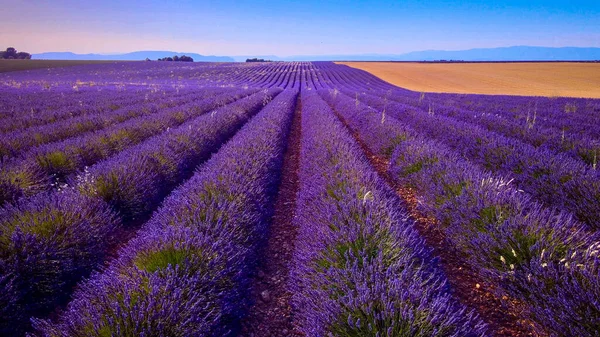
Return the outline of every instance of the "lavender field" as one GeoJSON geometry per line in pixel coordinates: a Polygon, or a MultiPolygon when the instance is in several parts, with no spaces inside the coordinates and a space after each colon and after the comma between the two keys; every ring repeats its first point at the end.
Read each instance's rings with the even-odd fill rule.
{"type": "Polygon", "coordinates": [[[600,99],[419,93],[396,87],[366,72],[330,62],[203,63],[117,62],[0,73],[0,336],[324,336],[356,337],[441,336],[600,336],[600,99]]]}

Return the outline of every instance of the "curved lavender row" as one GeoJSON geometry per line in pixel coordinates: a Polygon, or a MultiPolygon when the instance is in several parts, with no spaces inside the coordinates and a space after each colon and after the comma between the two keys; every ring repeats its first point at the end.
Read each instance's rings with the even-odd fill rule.
{"type": "Polygon", "coordinates": [[[345,76],[345,82],[350,83],[368,90],[372,89],[384,91],[396,96],[399,102],[413,105],[424,100],[449,107],[454,107],[489,114],[497,114],[510,120],[519,119],[525,124],[528,114],[531,118],[536,109],[538,113],[538,122],[541,126],[567,130],[574,134],[587,134],[599,140],[600,132],[596,127],[600,121],[600,99],[560,97],[539,97],[500,95],[429,93],[417,92],[397,87],[385,82],[362,70],[341,65],[337,65],[330,62],[315,62],[318,67],[327,71],[333,71],[341,76],[345,76]]]}
{"type": "Polygon", "coordinates": [[[442,272],[403,211],[399,210],[400,202],[390,190],[377,176],[363,157],[359,148],[328,107],[313,90],[302,92],[303,117],[302,122],[303,136],[301,148],[300,189],[298,197],[298,234],[291,285],[294,291],[293,304],[298,312],[302,331],[309,336],[486,336],[484,325],[451,297],[442,272]]]}
{"type": "Polygon", "coordinates": [[[171,194],[136,238],[120,251],[120,256],[104,272],[95,275],[78,290],[65,313],[58,322],[34,320],[38,336],[98,336],[111,335],[196,336],[221,336],[234,334],[245,306],[249,274],[256,259],[256,249],[264,241],[283,158],[285,143],[290,127],[297,93],[287,89],[278,96],[255,117],[184,185],[171,194]]]}
{"type": "Polygon", "coordinates": [[[487,278],[491,278],[502,286],[501,291],[519,299],[528,305],[534,319],[543,327],[551,327],[555,333],[565,336],[592,336],[594,322],[600,318],[594,311],[600,308],[599,302],[589,301],[589,296],[581,294],[597,294],[600,290],[600,277],[589,272],[598,266],[600,259],[590,256],[585,262],[588,273],[580,274],[564,268],[542,277],[547,272],[541,268],[532,273],[531,269],[544,263],[557,264],[566,262],[576,250],[581,256],[598,245],[600,237],[589,233],[587,228],[574,220],[567,214],[543,207],[528,196],[512,187],[505,179],[500,179],[487,172],[483,172],[438,142],[428,140],[394,118],[380,114],[362,104],[356,105],[354,99],[333,91],[319,91],[321,95],[342,115],[350,126],[359,133],[368,147],[376,153],[391,158],[390,171],[398,181],[416,190],[422,199],[420,205],[423,210],[440,221],[447,238],[464,254],[468,262],[487,278]],[[553,289],[545,289],[539,286],[543,279],[549,280],[565,292],[578,295],[558,301],[553,289]],[[580,283],[563,282],[569,278],[573,278],[580,283]],[[571,313],[566,316],[561,311],[571,313]],[[568,326],[578,326],[575,330],[568,326]],[[547,308],[552,308],[549,315],[547,308]]]}
{"type": "MultiPolygon", "coordinates": [[[[427,109],[428,105],[439,106],[452,110],[461,108],[466,115],[472,114],[495,115],[509,122],[515,121],[517,125],[535,125],[535,129],[540,131],[547,135],[556,130],[555,136],[562,140],[563,131],[568,139],[575,139],[594,149],[600,137],[600,130],[596,127],[598,123],[598,111],[600,111],[600,100],[594,99],[528,97],[493,95],[420,93],[396,87],[375,78],[370,74],[358,69],[337,65],[327,62],[315,62],[321,70],[332,75],[333,81],[329,81],[331,86],[345,86],[354,92],[379,92],[381,97],[385,96],[395,101],[419,108],[424,105],[427,109]]],[[[582,157],[589,162],[593,162],[594,153],[585,148],[578,153],[574,153],[576,158],[582,157]]],[[[573,146],[566,144],[568,149],[573,146]]]]}
{"type": "Polygon", "coordinates": [[[471,124],[409,108],[404,105],[388,101],[372,95],[362,95],[358,98],[381,112],[385,109],[386,113],[408,124],[417,132],[430,135],[431,138],[437,139],[481,167],[515,180],[519,187],[546,204],[572,212],[580,220],[596,228],[600,228],[600,179],[597,171],[582,163],[575,161],[564,154],[557,154],[545,149],[536,149],[532,146],[488,131],[471,124]]]}
{"type": "Polygon", "coordinates": [[[426,94],[426,97],[440,104],[453,105],[465,109],[500,115],[507,119],[520,121],[525,124],[528,116],[533,117],[534,112],[537,111],[537,124],[543,128],[547,127],[566,130],[575,135],[588,135],[600,140],[600,132],[594,128],[600,121],[600,99],[581,99],[560,97],[556,98],[534,97],[499,96],[473,95],[454,95],[426,94]]]}
{"type": "MultiPolygon", "coordinates": [[[[581,160],[590,165],[597,165],[600,146],[600,138],[583,131],[594,130],[599,123],[595,121],[590,121],[589,117],[581,121],[572,113],[561,112],[554,120],[548,116],[548,112],[536,107],[531,108],[523,115],[511,115],[505,112],[497,113],[484,112],[488,109],[455,107],[450,103],[444,101],[429,103],[427,98],[418,104],[414,102],[410,105],[416,106],[420,105],[426,108],[431,104],[431,109],[437,113],[456,118],[479,125],[488,129],[528,143],[536,147],[545,146],[554,151],[567,153],[574,158],[581,160]]],[[[390,95],[390,99],[394,99],[394,95],[390,95]]]]}
{"type": "Polygon", "coordinates": [[[0,158],[16,156],[28,149],[32,147],[81,135],[93,131],[101,130],[126,121],[132,118],[154,114],[162,109],[171,108],[185,103],[191,99],[204,99],[224,91],[220,89],[206,90],[164,98],[161,100],[148,102],[144,102],[140,104],[126,104],[124,108],[120,108],[113,111],[101,114],[87,115],[76,117],[63,121],[17,131],[0,135],[0,158]]]}
{"type": "MultiPolygon", "coordinates": [[[[87,223],[86,218],[73,218],[70,212],[78,214],[69,201],[63,200],[61,191],[48,196],[44,195],[22,200],[15,206],[7,206],[0,219],[0,254],[2,258],[0,275],[11,275],[10,279],[4,281],[2,292],[16,293],[5,306],[4,315],[16,315],[19,320],[10,320],[0,317],[0,331],[10,331],[13,335],[21,333],[27,326],[25,319],[32,315],[45,315],[69,293],[76,282],[98,265],[98,260],[78,258],[87,254],[96,254],[103,257],[115,241],[111,238],[115,234],[114,225],[99,221],[87,223]],[[78,237],[69,235],[71,226],[79,227],[91,225],[89,232],[78,237]],[[40,297],[27,297],[29,288],[40,297]],[[25,235],[28,240],[20,240],[16,235],[25,235]],[[89,235],[93,236],[95,245],[91,245],[89,235]]],[[[146,216],[179,183],[189,176],[194,167],[204,160],[243,125],[248,119],[264,106],[265,98],[269,98],[278,93],[279,89],[258,93],[215,111],[214,115],[205,115],[94,166],[84,175],[77,178],[75,186],[67,192],[82,200],[74,205],[84,210],[96,204],[108,205],[106,218],[115,218],[114,212],[119,211],[127,226],[132,219],[146,216]]]]}
{"type": "MultiPolygon", "coordinates": [[[[597,167],[600,154],[600,141],[585,134],[577,134],[566,132],[567,128],[560,129],[553,126],[540,127],[536,122],[541,116],[532,115],[522,122],[518,122],[513,119],[509,119],[501,115],[475,112],[442,104],[415,100],[406,104],[416,109],[425,110],[437,115],[441,115],[467,122],[531,145],[537,148],[546,148],[554,152],[563,152],[576,160],[581,161],[595,168],[597,167]]],[[[396,101],[406,101],[404,93],[396,94],[391,91],[377,91],[368,93],[396,101]]]]}
{"type": "Polygon", "coordinates": [[[536,127],[534,116],[525,123],[518,123],[498,115],[482,114],[474,114],[471,112],[445,106],[435,105],[431,107],[435,113],[454,118],[480,126],[489,130],[518,140],[532,145],[537,148],[544,147],[555,152],[562,152],[595,168],[597,167],[600,154],[600,140],[584,135],[566,133],[564,129],[562,130],[552,127],[536,127]]]}
{"type": "MultiPolygon", "coordinates": [[[[490,101],[489,97],[485,95],[464,95],[438,94],[440,99],[430,101],[431,94],[421,95],[407,90],[390,87],[386,90],[372,90],[361,83],[350,82],[350,78],[357,75],[354,68],[353,71],[326,72],[335,76],[331,82],[337,86],[341,86],[351,91],[357,91],[371,94],[375,94],[388,100],[405,103],[409,106],[422,110],[427,109],[432,113],[444,115],[471,123],[530,144],[536,147],[544,147],[556,152],[564,152],[576,160],[580,160],[596,169],[600,152],[600,141],[585,134],[565,132],[571,128],[563,126],[562,130],[552,126],[540,127],[536,120],[548,120],[547,114],[541,114],[536,117],[535,112],[528,112],[527,120],[520,122],[515,121],[516,116],[509,118],[502,113],[497,111],[493,113],[488,112],[480,113],[471,107],[467,110],[461,106],[456,107],[453,99],[449,102],[441,98],[452,98],[473,100],[475,98],[490,101]]],[[[561,121],[569,121],[573,124],[582,125],[582,121],[578,121],[569,114],[567,119],[562,111],[559,115],[561,121]]],[[[596,128],[594,122],[582,129],[596,128]]],[[[556,104],[557,99],[548,99],[547,101],[556,104]]],[[[493,98],[507,98],[504,96],[493,96],[493,98]]],[[[585,100],[586,105],[595,100],[585,100]]],[[[536,100],[544,99],[536,96],[536,100]]],[[[490,104],[495,101],[491,100],[490,104]]]]}
{"type": "Polygon", "coordinates": [[[52,180],[57,180],[61,184],[65,177],[112,155],[137,144],[171,127],[175,127],[192,118],[229,103],[257,91],[255,90],[245,90],[230,94],[228,89],[223,89],[224,93],[198,102],[194,101],[184,105],[171,108],[152,115],[135,118],[102,131],[96,132],[73,138],[60,142],[48,144],[32,149],[21,156],[0,164],[0,205],[23,196],[30,196],[40,192],[49,190],[57,183],[52,180]]]}
{"type": "Polygon", "coordinates": [[[348,80],[335,79],[331,82],[338,87],[343,87],[351,91],[357,91],[363,94],[373,94],[386,99],[404,103],[416,109],[431,111],[433,113],[450,117],[476,125],[532,145],[537,148],[544,147],[555,152],[564,152],[574,159],[582,161],[595,168],[598,162],[600,153],[600,141],[585,135],[579,134],[566,133],[565,129],[561,130],[554,127],[540,127],[535,124],[536,118],[542,118],[542,116],[537,117],[532,113],[531,118],[523,122],[517,122],[513,119],[509,119],[499,114],[481,113],[455,107],[447,103],[434,101],[434,104],[427,99],[418,99],[402,90],[389,90],[385,91],[371,90],[366,91],[364,86],[350,85],[348,80]]]}

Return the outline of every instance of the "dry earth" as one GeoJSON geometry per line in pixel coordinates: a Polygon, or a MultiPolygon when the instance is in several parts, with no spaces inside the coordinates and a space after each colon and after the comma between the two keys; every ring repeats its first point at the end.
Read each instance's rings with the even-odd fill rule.
{"type": "Polygon", "coordinates": [[[388,62],[336,62],[367,71],[392,84],[415,91],[430,92],[522,95],[533,96],[558,96],[600,98],[600,63],[578,63],[574,62],[556,63],[549,62],[529,63],[410,63],[388,62]]]}

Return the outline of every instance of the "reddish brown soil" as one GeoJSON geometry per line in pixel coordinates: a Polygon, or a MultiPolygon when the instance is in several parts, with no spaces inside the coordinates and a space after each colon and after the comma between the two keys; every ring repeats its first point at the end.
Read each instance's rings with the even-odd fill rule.
{"type": "Polygon", "coordinates": [[[275,205],[268,241],[263,253],[263,259],[260,266],[251,291],[251,297],[254,304],[250,307],[248,316],[242,321],[242,337],[268,337],[303,336],[294,329],[293,315],[290,303],[291,295],[287,288],[289,273],[297,230],[293,223],[296,207],[296,196],[299,184],[298,175],[300,151],[301,121],[301,109],[300,103],[298,99],[284,160],[280,185],[275,205]],[[267,299],[264,295],[266,290],[269,294],[267,299]]]}
{"type": "Polygon", "coordinates": [[[372,152],[361,139],[360,135],[348,125],[343,117],[336,112],[338,117],[351,133],[362,149],[370,162],[380,176],[395,190],[402,200],[406,202],[409,213],[415,222],[417,229],[429,247],[433,249],[433,254],[440,258],[440,263],[447,277],[455,296],[466,306],[473,309],[488,325],[490,333],[494,336],[501,337],[530,336],[540,336],[532,331],[530,322],[523,319],[518,304],[514,303],[510,308],[504,307],[500,299],[493,294],[494,285],[481,279],[473,269],[465,262],[465,258],[449,243],[440,229],[437,220],[421,213],[417,208],[417,195],[414,191],[397,183],[388,171],[389,163],[387,159],[372,152]]]}

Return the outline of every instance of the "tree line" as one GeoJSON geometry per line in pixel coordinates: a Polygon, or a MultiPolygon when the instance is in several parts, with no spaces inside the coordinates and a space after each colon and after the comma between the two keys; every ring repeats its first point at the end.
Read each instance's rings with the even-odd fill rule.
{"type": "Polygon", "coordinates": [[[245,60],[247,61],[245,62],[273,62],[270,60],[268,60],[256,58],[249,58],[245,60]]]}
{"type": "Polygon", "coordinates": [[[166,61],[185,62],[192,62],[194,61],[193,58],[185,55],[181,56],[179,56],[175,55],[177,56],[160,58],[159,57],[158,61],[166,61]]]}
{"type": "Polygon", "coordinates": [[[31,54],[24,52],[18,52],[15,48],[11,47],[10,47],[5,50],[7,51],[0,51],[0,59],[31,59],[31,54]]]}

